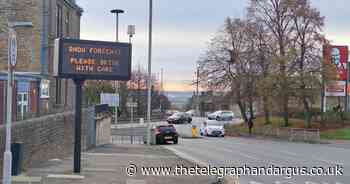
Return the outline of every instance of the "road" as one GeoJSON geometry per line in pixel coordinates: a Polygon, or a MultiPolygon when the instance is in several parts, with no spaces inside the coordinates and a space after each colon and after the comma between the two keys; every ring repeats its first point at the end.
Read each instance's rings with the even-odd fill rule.
{"type": "MultiPolygon", "coordinates": [[[[180,156],[191,160],[205,166],[209,165],[219,167],[223,166],[230,167],[241,167],[245,165],[252,167],[268,167],[271,165],[278,167],[322,167],[326,168],[339,165],[343,166],[344,176],[293,176],[291,179],[284,176],[242,176],[240,179],[240,184],[348,184],[350,180],[350,149],[350,144],[346,143],[342,144],[314,144],[296,143],[272,140],[249,138],[234,138],[230,137],[220,138],[210,138],[206,137],[201,139],[180,139],[179,145],[165,145],[164,147],[173,151],[180,156]]],[[[204,119],[195,118],[192,124],[200,126],[204,119]]],[[[142,128],[135,128],[131,131],[142,133],[146,130],[142,128]]],[[[124,127],[118,130],[128,134],[127,132],[132,129],[124,127]]]]}
{"type": "Polygon", "coordinates": [[[180,156],[197,162],[203,165],[209,165],[219,167],[238,167],[246,165],[252,167],[260,167],[272,165],[282,167],[331,167],[339,164],[344,167],[344,176],[323,176],[309,177],[295,176],[290,179],[280,176],[244,176],[240,178],[240,184],[303,184],[347,184],[350,180],[350,173],[348,172],[350,168],[350,148],[335,147],[327,145],[311,144],[283,142],[266,140],[259,140],[251,138],[204,138],[202,139],[181,139],[178,145],[166,145],[165,147],[172,150],[180,156]]]}

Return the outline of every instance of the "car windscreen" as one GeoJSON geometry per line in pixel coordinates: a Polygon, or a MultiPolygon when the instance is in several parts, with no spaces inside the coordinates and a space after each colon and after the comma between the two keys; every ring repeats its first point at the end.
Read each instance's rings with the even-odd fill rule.
{"type": "Polygon", "coordinates": [[[178,117],[184,116],[184,113],[177,113],[173,114],[173,116],[178,117]]]}
{"type": "Polygon", "coordinates": [[[222,115],[228,116],[232,116],[233,114],[234,113],[230,112],[226,111],[228,112],[222,112],[222,115]]]}
{"type": "Polygon", "coordinates": [[[172,126],[159,126],[158,128],[161,132],[168,131],[173,131],[176,129],[172,126]]]}

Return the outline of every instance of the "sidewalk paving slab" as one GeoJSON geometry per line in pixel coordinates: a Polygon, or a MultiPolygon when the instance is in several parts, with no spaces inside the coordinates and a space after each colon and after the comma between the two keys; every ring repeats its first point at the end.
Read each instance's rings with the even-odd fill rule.
{"type": "Polygon", "coordinates": [[[140,167],[160,167],[158,166],[175,167],[176,165],[191,166],[195,166],[196,164],[179,157],[172,152],[160,146],[132,145],[106,145],[88,151],[82,154],[82,171],[80,175],[76,175],[72,173],[73,161],[72,157],[68,157],[64,159],[55,159],[51,160],[29,169],[26,173],[27,176],[36,177],[42,177],[42,184],[125,184],[206,184],[211,184],[215,182],[217,178],[210,176],[144,176],[139,172],[134,176],[128,176],[126,173],[126,169],[130,164],[134,164],[140,167]]]}

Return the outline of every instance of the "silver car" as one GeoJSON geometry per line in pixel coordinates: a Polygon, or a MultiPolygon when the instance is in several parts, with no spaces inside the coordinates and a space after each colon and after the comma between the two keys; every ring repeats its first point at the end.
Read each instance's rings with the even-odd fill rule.
{"type": "Polygon", "coordinates": [[[208,115],[208,119],[210,120],[225,121],[229,121],[233,120],[234,116],[234,113],[231,111],[215,111],[215,112],[208,115]]]}
{"type": "Polygon", "coordinates": [[[211,124],[213,123],[207,124],[205,121],[200,129],[200,135],[203,136],[207,136],[224,137],[225,135],[225,130],[223,125],[221,124],[217,124],[219,123],[211,124]]]}

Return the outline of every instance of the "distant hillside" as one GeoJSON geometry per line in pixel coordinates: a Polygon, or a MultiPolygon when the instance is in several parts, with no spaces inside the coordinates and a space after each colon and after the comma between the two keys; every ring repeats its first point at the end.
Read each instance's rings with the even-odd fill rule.
{"type": "Polygon", "coordinates": [[[177,107],[182,108],[188,101],[188,99],[192,97],[193,93],[194,92],[178,92],[170,91],[166,91],[165,94],[168,98],[172,104],[173,105],[177,107]]]}

